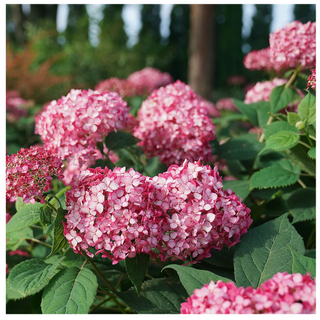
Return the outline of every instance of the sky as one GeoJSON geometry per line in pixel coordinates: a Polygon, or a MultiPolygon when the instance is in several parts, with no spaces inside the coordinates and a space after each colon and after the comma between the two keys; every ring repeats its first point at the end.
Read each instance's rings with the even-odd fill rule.
{"type": "MultiPolygon", "coordinates": [[[[125,4],[122,14],[124,22],[124,28],[129,38],[127,45],[130,47],[134,45],[138,40],[138,33],[141,28],[140,13],[141,5],[137,4],[125,4]]],[[[294,4],[273,4],[273,19],[271,25],[271,32],[277,29],[285,26],[285,24],[293,20],[293,12],[294,4]]],[[[90,18],[89,27],[89,38],[93,46],[98,45],[99,41],[98,39],[99,31],[98,23],[103,17],[101,9],[102,4],[92,4],[87,6],[88,14],[90,18]]],[[[161,18],[160,30],[161,36],[165,38],[169,36],[170,15],[173,4],[166,3],[168,4],[161,4],[160,16],[161,18]]],[[[244,36],[248,36],[250,32],[252,23],[252,17],[255,12],[255,8],[254,4],[243,4],[243,27],[242,32],[244,36]]],[[[68,8],[67,4],[59,4],[57,18],[57,30],[62,33],[66,27],[68,12],[68,8]]],[[[31,6],[27,4],[23,4],[23,10],[29,11],[31,6]]]]}

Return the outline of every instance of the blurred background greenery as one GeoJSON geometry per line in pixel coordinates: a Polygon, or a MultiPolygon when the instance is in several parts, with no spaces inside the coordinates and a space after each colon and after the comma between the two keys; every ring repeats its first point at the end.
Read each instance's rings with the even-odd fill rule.
{"type": "MultiPolygon", "coordinates": [[[[128,36],[124,27],[123,12],[125,5],[102,5],[94,18],[90,13],[90,6],[82,4],[69,4],[66,29],[57,31],[57,22],[58,4],[30,4],[27,9],[20,4],[6,4],[7,71],[6,84],[8,90],[17,90],[24,99],[33,99],[39,105],[67,94],[71,88],[93,89],[100,81],[112,77],[127,78],[130,73],[150,66],[171,74],[175,80],[180,79],[188,84],[188,71],[190,32],[191,25],[190,18],[191,5],[176,4],[172,6],[170,17],[169,34],[166,38],[161,35],[160,28],[161,19],[160,14],[161,4],[148,4],[140,5],[141,28],[139,32],[137,42],[133,45],[128,45],[128,36]],[[90,37],[91,24],[94,19],[99,30],[95,44],[90,37]]],[[[211,17],[213,24],[212,31],[204,36],[213,38],[212,62],[214,61],[210,100],[214,101],[225,96],[231,96],[241,98],[243,85],[261,80],[266,76],[258,72],[249,71],[243,67],[243,60],[245,54],[254,49],[258,50],[269,46],[269,36],[273,13],[271,4],[256,4],[251,27],[247,34],[243,35],[243,22],[244,6],[239,4],[229,5],[212,5],[211,17]],[[240,75],[245,78],[244,83],[229,83],[232,75],[240,75]]],[[[315,21],[316,10],[314,4],[294,4],[293,18],[304,22],[315,21]]]]}

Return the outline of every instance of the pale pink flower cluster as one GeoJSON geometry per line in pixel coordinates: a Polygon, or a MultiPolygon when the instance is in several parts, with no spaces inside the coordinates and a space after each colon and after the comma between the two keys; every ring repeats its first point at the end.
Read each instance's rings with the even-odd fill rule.
{"type": "Polygon", "coordinates": [[[316,68],[312,69],[311,70],[312,74],[308,77],[307,90],[311,87],[313,88],[311,89],[316,89],[316,68]]]}
{"type": "Polygon", "coordinates": [[[194,161],[200,158],[204,161],[209,161],[211,156],[211,148],[209,142],[215,138],[215,126],[209,117],[207,109],[203,106],[203,102],[199,99],[189,86],[178,80],[174,83],[156,90],[143,102],[138,114],[139,125],[134,129],[134,135],[141,140],[140,145],[148,157],[158,156],[160,161],[168,166],[172,164],[180,164],[186,159],[190,161],[194,161]]]}
{"type": "Polygon", "coordinates": [[[245,57],[243,61],[244,66],[248,69],[250,70],[254,70],[271,71],[280,72],[285,67],[283,64],[276,61],[271,62],[270,47],[259,50],[254,50],[248,53],[245,57]]]}
{"type": "MultiPolygon", "coordinates": [[[[272,91],[275,87],[280,86],[286,83],[288,81],[285,79],[281,79],[275,78],[271,81],[257,82],[255,86],[246,93],[244,103],[250,104],[253,103],[261,101],[270,101],[270,96],[272,91]]],[[[292,103],[290,103],[282,110],[279,112],[286,113],[287,111],[292,112],[297,112],[299,103],[304,96],[305,96],[303,92],[299,89],[297,88],[296,90],[300,96],[300,99],[297,100],[292,103]]]]}
{"type": "Polygon", "coordinates": [[[214,104],[213,102],[209,101],[204,99],[198,95],[197,96],[198,100],[199,98],[200,106],[205,108],[206,109],[209,116],[210,117],[217,118],[221,116],[221,115],[218,109],[214,104]]]}
{"type": "Polygon", "coordinates": [[[17,91],[15,91],[9,90],[11,91],[6,91],[6,110],[7,114],[6,116],[8,121],[10,122],[14,122],[18,120],[23,117],[27,117],[28,116],[28,112],[26,108],[27,108],[33,104],[32,100],[27,100],[23,99],[17,91]]]}
{"type": "Polygon", "coordinates": [[[304,24],[299,21],[294,21],[289,23],[283,28],[271,33],[269,37],[270,51],[271,63],[274,64],[281,65],[283,69],[288,68],[295,68],[299,65],[301,65],[303,69],[312,68],[316,65],[316,22],[310,22],[304,24]]]}
{"type": "Polygon", "coordinates": [[[221,98],[216,102],[216,106],[218,110],[231,110],[236,111],[238,110],[235,106],[231,98],[221,98]]]}
{"type": "Polygon", "coordinates": [[[12,202],[17,200],[17,197],[22,197],[24,203],[35,203],[36,199],[44,203],[43,193],[51,189],[51,184],[52,176],[57,176],[60,181],[63,177],[63,169],[62,171],[63,164],[61,160],[49,150],[43,147],[31,147],[28,149],[21,149],[17,154],[7,155],[6,158],[6,197],[8,201],[12,202]]]}
{"type": "Polygon", "coordinates": [[[100,82],[96,85],[95,90],[101,93],[104,93],[105,91],[110,92],[116,92],[122,97],[130,97],[134,95],[138,95],[139,94],[138,90],[134,84],[130,82],[126,79],[122,79],[114,77],[107,79],[100,82]]]}
{"type": "Polygon", "coordinates": [[[44,111],[36,117],[36,128],[35,133],[39,134],[46,146],[62,158],[81,166],[89,162],[94,162],[96,159],[95,155],[97,151],[96,143],[102,141],[104,136],[113,131],[120,130],[125,127],[128,121],[129,110],[126,103],[116,92],[109,92],[101,93],[91,90],[78,90],[72,89],[70,93],[57,101],[53,101],[45,107],[44,111]]]}
{"type": "Polygon", "coordinates": [[[185,260],[189,258],[196,261],[209,256],[212,248],[221,250],[224,245],[231,246],[240,241],[241,235],[245,233],[252,222],[250,215],[250,209],[243,205],[230,189],[226,191],[222,191],[222,180],[216,168],[212,169],[208,166],[201,166],[200,162],[192,163],[186,160],[182,166],[172,165],[168,171],[153,178],[144,176],[132,169],[118,168],[112,170],[99,168],[86,170],[74,177],[71,183],[71,189],[67,192],[66,199],[67,213],[64,233],[75,252],[85,251],[88,255],[93,256],[89,251],[89,247],[96,248],[96,254],[102,253],[102,257],[108,257],[115,263],[128,257],[133,257],[138,253],[143,252],[160,259],[185,260]]]}
{"type": "Polygon", "coordinates": [[[181,314],[261,314],[265,313],[272,314],[311,314],[316,312],[316,280],[314,280],[308,275],[302,275],[299,273],[290,274],[284,272],[276,274],[256,289],[252,287],[242,288],[244,287],[238,287],[232,282],[225,283],[219,280],[216,283],[212,281],[208,284],[204,285],[201,289],[195,289],[191,297],[187,298],[187,302],[181,303],[181,314]]]}
{"type": "Polygon", "coordinates": [[[142,95],[148,95],[154,90],[167,85],[174,81],[172,77],[169,73],[164,73],[156,69],[151,67],[147,67],[139,71],[137,71],[129,75],[127,79],[128,80],[128,84],[136,88],[136,93],[142,95]]]}
{"type": "Polygon", "coordinates": [[[246,93],[244,103],[249,104],[261,101],[270,101],[270,95],[272,91],[276,86],[280,86],[286,83],[288,81],[285,79],[274,78],[274,79],[270,81],[258,82],[255,85],[255,86],[246,93]]]}

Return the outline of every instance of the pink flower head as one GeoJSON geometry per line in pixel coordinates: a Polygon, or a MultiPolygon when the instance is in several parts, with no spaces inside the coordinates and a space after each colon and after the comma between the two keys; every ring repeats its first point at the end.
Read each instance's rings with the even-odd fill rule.
{"type": "Polygon", "coordinates": [[[267,48],[259,50],[254,50],[247,54],[244,59],[243,63],[246,68],[250,70],[254,70],[271,71],[280,72],[285,66],[281,63],[279,63],[276,61],[271,62],[270,47],[267,48]]]}
{"type": "Polygon", "coordinates": [[[294,21],[289,23],[282,29],[277,30],[269,36],[270,49],[271,63],[279,65],[284,69],[287,68],[295,68],[299,65],[301,65],[303,69],[311,68],[315,66],[316,62],[316,22],[311,23],[310,20],[308,23],[304,24],[299,21],[294,21]]]}
{"type": "Polygon", "coordinates": [[[210,117],[217,118],[221,116],[221,115],[217,107],[213,103],[209,101],[204,99],[198,95],[199,96],[197,96],[200,103],[200,106],[203,107],[207,110],[209,118],[210,117]]]}
{"type": "Polygon", "coordinates": [[[157,248],[163,261],[167,259],[178,260],[185,260],[190,257],[194,260],[200,260],[205,257],[210,257],[210,252],[212,248],[221,250],[224,245],[231,246],[239,242],[242,234],[246,233],[248,228],[252,222],[250,215],[250,209],[243,205],[231,190],[223,191],[222,179],[219,175],[217,167],[213,169],[209,166],[201,166],[200,161],[192,163],[186,160],[181,166],[173,165],[165,172],[152,179],[154,185],[157,192],[155,192],[155,205],[165,212],[163,223],[164,233],[158,244],[157,248]]]}
{"type": "Polygon", "coordinates": [[[316,68],[312,69],[311,70],[312,74],[309,76],[307,85],[307,89],[308,91],[311,86],[313,88],[311,89],[316,89],[316,68]]]}
{"type": "Polygon", "coordinates": [[[232,85],[242,85],[246,82],[246,78],[240,75],[234,75],[230,76],[227,80],[227,84],[232,85]]]}
{"type": "Polygon", "coordinates": [[[23,117],[27,117],[28,116],[28,112],[26,108],[33,104],[33,102],[32,101],[23,99],[17,91],[7,91],[6,94],[6,106],[7,118],[9,122],[14,122],[18,120],[23,117]]]}
{"type": "Polygon", "coordinates": [[[154,90],[167,85],[174,81],[169,73],[164,73],[154,68],[148,67],[138,71],[137,71],[129,75],[127,79],[129,84],[130,84],[137,89],[137,94],[143,95],[146,94],[150,94],[154,90]]]}
{"type": "Polygon", "coordinates": [[[78,161],[80,166],[87,161],[95,161],[96,143],[102,141],[104,136],[113,131],[120,130],[125,127],[128,121],[128,116],[129,110],[126,103],[116,92],[108,92],[100,93],[97,91],[87,90],[78,90],[72,89],[70,93],[57,101],[53,101],[45,107],[44,111],[36,117],[36,128],[35,132],[39,134],[47,147],[57,154],[63,159],[67,158],[68,161],[78,161]]]}
{"type": "Polygon", "coordinates": [[[7,211],[6,214],[6,223],[8,223],[10,221],[11,217],[11,216],[7,211]]]}
{"type": "Polygon", "coordinates": [[[180,164],[186,159],[190,161],[194,161],[200,158],[204,161],[209,161],[211,156],[211,148],[209,142],[215,138],[215,127],[208,115],[208,112],[199,99],[189,86],[178,80],[174,83],[156,90],[143,102],[138,114],[139,124],[134,131],[134,135],[141,140],[140,145],[148,157],[158,156],[160,161],[167,165],[176,164],[180,164]]]}
{"type": "Polygon", "coordinates": [[[92,256],[87,248],[92,247],[96,249],[96,254],[102,253],[102,257],[108,257],[115,263],[128,257],[132,257],[141,252],[147,253],[154,257],[155,253],[152,250],[158,242],[159,234],[161,234],[161,211],[154,209],[153,202],[148,200],[153,193],[153,186],[148,182],[146,177],[130,168],[127,172],[124,168],[117,168],[113,170],[97,168],[91,168],[72,178],[71,187],[66,196],[67,213],[64,233],[76,253],[83,250],[92,256]]]}
{"type": "Polygon", "coordinates": [[[42,203],[44,202],[43,193],[51,189],[51,184],[52,176],[57,176],[60,181],[63,177],[63,173],[62,169],[63,165],[62,161],[49,150],[43,147],[35,147],[31,146],[30,149],[21,149],[17,154],[13,154],[9,156],[6,156],[6,197],[11,202],[16,201],[18,197],[22,197],[24,203],[35,203],[36,199],[39,199],[42,203]]]}
{"type": "MultiPolygon", "coordinates": [[[[288,81],[285,79],[274,78],[272,81],[257,82],[255,86],[252,88],[246,93],[244,103],[250,104],[253,103],[261,101],[270,101],[270,96],[272,91],[275,87],[280,86],[286,83],[288,81]]],[[[286,110],[292,112],[297,112],[298,105],[301,100],[304,96],[303,92],[299,89],[297,89],[297,91],[301,97],[298,101],[294,101],[294,103],[290,103],[287,107],[286,105],[286,110]]]]}
{"type": "Polygon", "coordinates": [[[225,283],[219,280],[215,284],[212,280],[209,284],[205,284],[201,289],[195,289],[193,294],[185,302],[181,304],[181,314],[202,314],[206,313],[215,314],[259,314],[263,313],[280,314],[306,314],[315,313],[316,309],[316,288],[315,281],[308,275],[301,275],[300,273],[290,274],[284,272],[275,274],[272,278],[268,280],[258,288],[249,287],[245,288],[241,287],[238,288],[234,283],[230,282],[225,283]]]}
{"type": "Polygon", "coordinates": [[[114,77],[107,79],[100,82],[96,85],[95,90],[101,93],[104,93],[105,91],[110,92],[116,92],[122,97],[130,97],[139,93],[137,89],[133,83],[131,83],[126,79],[121,79],[114,77]]]}
{"type": "Polygon", "coordinates": [[[285,79],[274,78],[272,81],[257,82],[255,86],[246,93],[244,103],[250,104],[253,103],[261,101],[270,101],[270,95],[273,89],[277,86],[283,85],[288,81],[285,79]]]}
{"type": "Polygon", "coordinates": [[[216,106],[218,110],[229,110],[238,111],[238,110],[235,106],[231,98],[221,98],[216,102],[216,106]]]}

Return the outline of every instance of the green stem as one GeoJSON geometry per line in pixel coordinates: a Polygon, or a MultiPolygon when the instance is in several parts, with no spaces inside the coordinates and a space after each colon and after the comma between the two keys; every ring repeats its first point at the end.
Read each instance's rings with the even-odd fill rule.
{"type": "Polygon", "coordinates": [[[285,89],[289,88],[289,87],[294,81],[298,75],[301,70],[301,65],[299,65],[295,70],[291,76],[289,80],[286,84],[284,88],[285,89]]]}
{"type": "Polygon", "coordinates": [[[315,226],[314,226],[311,233],[309,237],[306,245],[306,249],[311,249],[313,247],[314,241],[315,230],[315,226]]]}
{"type": "Polygon", "coordinates": [[[297,180],[300,185],[304,188],[306,188],[306,185],[300,180],[302,179],[299,179],[297,180]]]}
{"type": "Polygon", "coordinates": [[[117,291],[109,281],[108,281],[97,267],[90,257],[86,255],[86,254],[82,249],[81,251],[85,258],[89,261],[89,262],[100,277],[103,281],[111,290],[111,291],[115,291],[115,292],[117,291]]]}
{"type": "MultiPolygon", "coordinates": [[[[90,309],[88,313],[90,313],[101,306],[102,305],[106,302],[110,300],[112,298],[108,297],[106,298],[104,298],[99,304],[95,305],[90,309]]],[[[96,298],[98,298],[97,296],[96,298]]]]}
{"type": "Polygon", "coordinates": [[[312,177],[314,178],[317,176],[309,174],[300,173],[300,176],[312,177]]]}
{"type": "MultiPolygon", "coordinates": [[[[270,116],[268,120],[266,125],[270,125],[271,124],[273,120],[273,116],[270,116]]],[[[260,143],[262,143],[264,139],[265,135],[264,132],[263,132],[259,140],[260,143]]]]}
{"type": "Polygon", "coordinates": [[[26,238],[26,240],[28,240],[41,244],[50,248],[52,248],[52,245],[46,243],[34,238],[26,238]]]}
{"type": "Polygon", "coordinates": [[[299,140],[298,143],[302,145],[303,145],[309,149],[311,149],[311,146],[310,146],[303,142],[299,140]]]}

